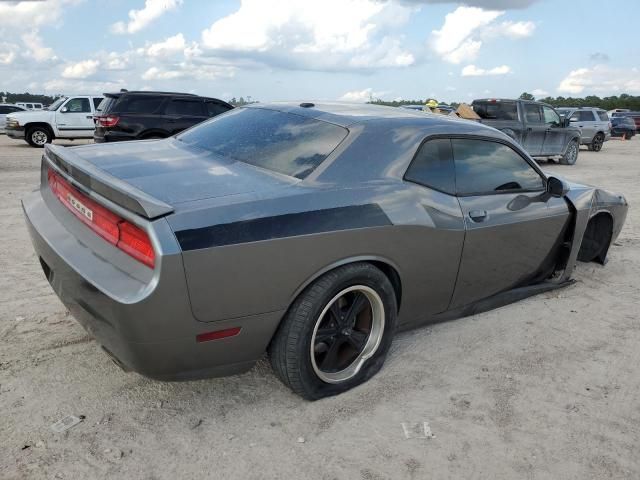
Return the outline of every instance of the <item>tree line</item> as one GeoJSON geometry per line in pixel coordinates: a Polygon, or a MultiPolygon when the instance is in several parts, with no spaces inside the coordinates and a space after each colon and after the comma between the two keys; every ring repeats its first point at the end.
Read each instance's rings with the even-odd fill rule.
{"type": "MultiPolygon", "coordinates": [[[[629,109],[633,111],[640,111],[640,96],[635,96],[627,94],[622,94],[618,96],[609,96],[601,98],[593,95],[582,98],[574,97],[565,97],[561,96],[555,97],[538,98],[539,101],[550,104],[555,107],[594,107],[601,108],[605,110],[622,109],[629,109]]],[[[372,99],[367,103],[398,107],[404,105],[423,105],[430,99],[397,100],[391,101],[387,101],[379,99],[372,99]]],[[[535,100],[534,95],[525,92],[518,97],[525,100],[535,100]]],[[[460,102],[451,102],[450,105],[456,109],[460,102]]]]}
{"type": "Polygon", "coordinates": [[[0,101],[4,98],[7,103],[25,102],[36,103],[41,103],[44,105],[50,105],[59,95],[52,96],[41,94],[33,94],[28,92],[22,93],[18,93],[4,92],[0,91],[0,101]]]}

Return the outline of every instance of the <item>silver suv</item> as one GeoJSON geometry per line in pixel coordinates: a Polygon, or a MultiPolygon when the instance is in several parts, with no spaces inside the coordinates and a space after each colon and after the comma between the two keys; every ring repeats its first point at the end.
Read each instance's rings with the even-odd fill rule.
{"type": "Polygon", "coordinates": [[[589,107],[566,107],[562,108],[557,108],[558,112],[566,118],[569,118],[571,126],[580,128],[581,132],[581,145],[587,145],[589,150],[599,152],[602,148],[604,142],[610,139],[611,131],[611,124],[607,112],[602,109],[589,107]]]}

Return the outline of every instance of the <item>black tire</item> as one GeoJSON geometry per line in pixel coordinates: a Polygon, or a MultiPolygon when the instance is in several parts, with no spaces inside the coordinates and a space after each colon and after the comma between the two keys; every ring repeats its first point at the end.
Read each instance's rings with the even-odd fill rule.
{"type": "MultiPolygon", "coordinates": [[[[379,371],[383,364],[391,344],[396,325],[397,307],[395,293],[391,283],[384,273],[369,263],[356,263],[340,267],[323,275],[304,290],[293,303],[281,323],[268,349],[271,364],[276,374],[284,384],[306,399],[313,400],[342,393],[368,380],[379,371]],[[359,294],[358,288],[363,287],[375,292],[381,302],[384,327],[379,329],[376,336],[377,346],[366,359],[352,362],[348,367],[361,362],[360,368],[349,378],[343,380],[327,382],[318,375],[339,375],[350,368],[333,373],[324,372],[316,364],[317,359],[312,351],[312,341],[315,337],[316,329],[324,322],[324,318],[334,318],[329,306],[339,303],[341,298],[332,303],[338,295],[351,288],[355,289],[355,295],[359,294]],[[321,318],[324,310],[326,314],[321,318]]],[[[374,330],[372,326],[366,337],[366,346],[370,345],[374,330]]],[[[369,304],[371,322],[373,326],[374,311],[373,303],[369,304]]]]}
{"type": "Polygon", "coordinates": [[[577,141],[573,140],[567,147],[565,153],[560,160],[560,163],[564,165],[574,165],[577,160],[579,150],[579,146],[577,141]]]}
{"type": "Polygon", "coordinates": [[[51,143],[53,139],[53,135],[49,128],[42,126],[35,126],[29,128],[26,132],[25,137],[26,141],[33,147],[38,148],[43,148],[46,143],[51,143]]]}
{"type": "Polygon", "coordinates": [[[604,141],[604,135],[601,133],[597,133],[592,140],[592,141],[588,146],[588,150],[598,152],[602,149],[604,141]]]}

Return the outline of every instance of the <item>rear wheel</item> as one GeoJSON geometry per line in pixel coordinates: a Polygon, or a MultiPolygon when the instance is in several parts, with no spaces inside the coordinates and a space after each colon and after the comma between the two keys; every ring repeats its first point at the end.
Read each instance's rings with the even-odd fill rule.
{"type": "Polygon", "coordinates": [[[49,129],[45,127],[39,126],[28,128],[26,135],[26,139],[29,144],[33,147],[39,148],[43,148],[45,144],[51,143],[53,137],[49,129]]]}
{"type": "Polygon", "coordinates": [[[591,143],[591,144],[588,145],[588,150],[598,152],[602,149],[604,141],[604,135],[601,133],[597,133],[594,137],[591,143]]]}
{"type": "Polygon", "coordinates": [[[369,263],[358,263],[340,267],[326,274],[314,282],[296,299],[283,320],[269,348],[271,363],[278,377],[296,393],[309,400],[313,400],[341,393],[368,380],[381,368],[391,343],[396,321],[396,299],[392,285],[383,272],[369,263]]]}
{"type": "Polygon", "coordinates": [[[566,151],[560,160],[560,163],[566,165],[574,165],[577,160],[579,149],[577,141],[572,141],[568,146],[566,151]]]}

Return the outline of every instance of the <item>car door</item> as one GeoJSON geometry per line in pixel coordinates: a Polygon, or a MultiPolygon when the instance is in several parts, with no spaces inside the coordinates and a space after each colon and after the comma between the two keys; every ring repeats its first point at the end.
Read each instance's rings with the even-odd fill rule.
{"type": "Polygon", "coordinates": [[[89,97],[71,97],[56,111],[56,125],[62,137],[67,136],[76,138],[81,137],[92,137],[95,126],[93,120],[93,111],[89,97]]]}
{"type": "Polygon", "coordinates": [[[595,119],[593,112],[590,110],[575,110],[570,119],[570,126],[579,128],[581,131],[581,143],[590,143],[595,133],[594,125],[595,119]]]}
{"type": "Polygon", "coordinates": [[[565,201],[556,202],[546,194],[546,178],[518,152],[507,144],[487,139],[451,139],[456,175],[456,190],[464,218],[466,233],[458,277],[450,308],[458,308],[499,293],[528,283],[551,268],[564,238],[563,233],[569,222],[569,210],[565,201]]]}
{"type": "Polygon", "coordinates": [[[196,98],[192,99],[186,98],[172,98],[166,107],[165,116],[167,123],[167,128],[172,135],[203,121],[209,118],[205,110],[204,102],[200,99],[196,98]]]}
{"type": "Polygon", "coordinates": [[[544,123],[541,105],[533,103],[521,103],[522,113],[522,117],[524,121],[524,128],[522,145],[529,154],[533,156],[540,155],[544,144],[544,140],[547,128],[544,123]]]}
{"type": "Polygon", "coordinates": [[[563,154],[567,145],[566,140],[567,133],[565,128],[563,128],[561,119],[558,113],[551,107],[544,105],[542,107],[543,115],[543,119],[546,127],[545,131],[544,144],[542,150],[542,154],[553,155],[558,155],[563,154]]]}
{"type": "Polygon", "coordinates": [[[410,219],[409,224],[413,227],[410,234],[411,243],[416,242],[422,249],[413,266],[421,298],[420,307],[422,315],[437,314],[447,309],[454,290],[465,233],[464,222],[458,200],[455,194],[455,174],[450,138],[433,138],[425,141],[418,150],[404,177],[405,182],[417,200],[414,206],[404,211],[403,215],[410,219]]]}

